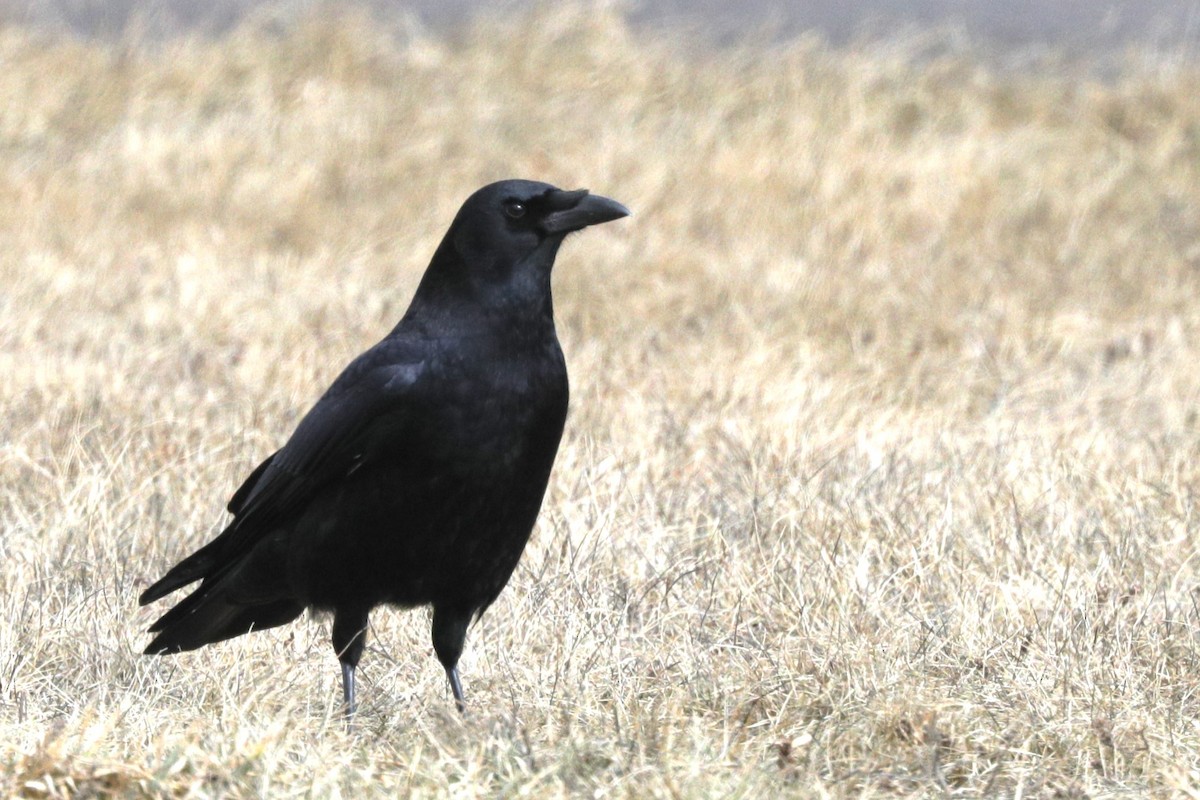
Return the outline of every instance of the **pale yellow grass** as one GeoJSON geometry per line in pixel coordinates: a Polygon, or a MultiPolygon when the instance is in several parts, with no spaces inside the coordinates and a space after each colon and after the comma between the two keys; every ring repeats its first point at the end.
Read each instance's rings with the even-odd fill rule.
{"type": "Polygon", "coordinates": [[[19,28],[0,31],[0,793],[44,796],[436,796],[627,797],[1200,795],[1200,571],[1195,544],[1200,453],[1200,71],[1185,64],[1139,63],[1108,84],[1061,69],[999,75],[964,52],[919,59],[920,41],[834,51],[812,43],[704,54],[633,33],[607,11],[571,9],[449,40],[388,35],[362,20],[312,21],[282,34],[250,27],[217,42],[170,42],[157,48],[48,40],[19,28]],[[337,665],[320,618],[167,659],[139,656],[156,609],[137,609],[137,592],[223,525],[222,503],[255,461],[272,450],[347,360],[391,328],[456,206],[479,184],[511,175],[593,188],[629,204],[636,216],[568,241],[555,274],[558,321],[574,382],[572,414],[542,517],[510,588],[471,634],[462,666],[472,712],[459,720],[430,647],[426,613],[379,610],[363,668],[361,728],[349,737],[341,730],[337,665]]]}

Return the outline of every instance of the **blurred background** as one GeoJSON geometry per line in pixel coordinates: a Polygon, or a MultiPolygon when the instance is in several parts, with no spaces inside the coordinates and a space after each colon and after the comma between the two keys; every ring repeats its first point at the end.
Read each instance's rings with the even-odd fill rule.
{"type": "Polygon", "coordinates": [[[475,3],[0,0],[0,796],[947,797],[1200,797],[1200,178],[1200,1],[813,2],[475,3]],[[344,738],[326,628],[319,617],[168,660],[139,656],[157,609],[137,609],[137,592],[225,524],[224,501],[252,467],[279,445],[344,364],[394,325],[456,209],[480,184],[515,175],[594,190],[628,204],[633,218],[571,238],[554,273],[556,321],[572,373],[571,415],[539,526],[510,585],[472,633],[463,667],[475,711],[465,721],[452,709],[422,613],[378,612],[363,669],[362,737],[344,738]]]}
{"type": "MultiPolygon", "coordinates": [[[[950,26],[969,34],[979,44],[1000,50],[1054,49],[1092,55],[1115,48],[1193,49],[1200,40],[1200,3],[1195,0],[866,0],[858,3],[839,0],[691,0],[632,0],[614,5],[635,25],[703,33],[712,41],[721,42],[765,31],[779,38],[812,31],[835,42],[911,29],[950,26]]],[[[0,0],[0,16],[10,21],[50,26],[89,36],[121,34],[133,28],[154,38],[191,30],[212,34],[229,30],[250,15],[271,14],[283,19],[311,13],[314,8],[353,5],[368,7],[382,19],[413,20],[437,30],[453,29],[482,12],[491,14],[526,11],[536,4],[527,0],[360,0],[356,3],[324,4],[306,0],[208,0],[0,0]]]]}

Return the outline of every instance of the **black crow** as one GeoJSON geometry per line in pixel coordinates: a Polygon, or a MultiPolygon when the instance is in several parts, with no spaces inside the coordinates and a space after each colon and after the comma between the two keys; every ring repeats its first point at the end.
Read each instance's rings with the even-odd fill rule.
{"type": "Polygon", "coordinates": [[[332,642],[341,664],[347,712],[355,708],[355,670],[363,652],[369,612],[377,605],[433,606],[432,640],[459,709],[465,708],[457,667],[469,623],[496,599],[518,563],[539,511],[564,426],[568,401],[568,378],[553,319],[550,275],[558,249],[568,233],[629,215],[624,205],[583,190],[565,191],[537,181],[507,180],[482,187],[465,202],[436,250],[405,315],[384,339],[352,361],[301,421],[287,443],[255,469],[227,503],[233,518],[221,534],[176,565],[138,598],[143,606],[198,580],[200,585],[152,624],[147,654],[175,653],[290,622],[306,608],[333,612],[332,642]]]}

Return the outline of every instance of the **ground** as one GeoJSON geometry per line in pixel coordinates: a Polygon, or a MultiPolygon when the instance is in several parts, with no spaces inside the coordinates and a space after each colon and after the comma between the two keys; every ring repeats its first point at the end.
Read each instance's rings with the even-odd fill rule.
{"type": "Polygon", "coordinates": [[[1200,70],[1192,59],[1132,55],[1119,75],[1052,60],[1030,70],[989,68],[960,38],[935,35],[833,49],[812,40],[704,51],[630,29],[614,12],[566,8],[443,38],[383,29],[353,15],[286,26],[252,22],[217,40],[74,41],[13,26],[0,31],[0,795],[59,796],[428,796],[641,797],[1200,796],[1200,570],[1196,542],[1200,432],[1200,70]],[[172,658],[140,656],[158,608],[138,609],[137,593],[224,524],[223,502],[351,357],[391,329],[458,204],[481,183],[521,176],[597,191],[628,204],[634,217],[569,239],[555,268],[557,318],[573,380],[572,414],[541,518],[514,580],[471,634],[462,668],[472,712],[456,715],[421,612],[377,611],[361,671],[361,725],[348,735],[341,724],[339,673],[321,617],[172,658]]]}

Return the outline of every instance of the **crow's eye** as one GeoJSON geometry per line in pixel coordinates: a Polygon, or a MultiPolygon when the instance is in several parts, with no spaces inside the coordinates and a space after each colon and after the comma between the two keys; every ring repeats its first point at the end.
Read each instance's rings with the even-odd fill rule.
{"type": "Polygon", "coordinates": [[[526,212],[526,208],[524,204],[515,200],[507,200],[504,205],[504,213],[511,218],[516,219],[523,217],[526,212]]]}

